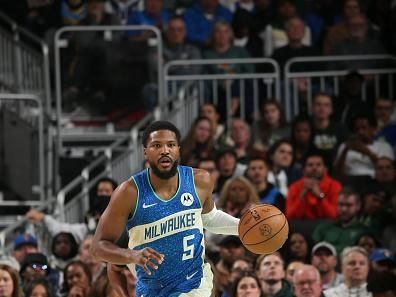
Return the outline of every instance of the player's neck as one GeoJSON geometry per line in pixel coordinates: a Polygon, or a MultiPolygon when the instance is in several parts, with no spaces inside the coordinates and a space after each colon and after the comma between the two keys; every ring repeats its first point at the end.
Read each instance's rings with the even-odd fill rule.
{"type": "Polygon", "coordinates": [[[168,179],[162,179],[157,176],[151,171],[150,172],[150,181],[153,188],[156,194],[160,197],[164,199],[169,199],[175,195],[178,189],[179,177],[177,173],[175,175],[168,179]]]}

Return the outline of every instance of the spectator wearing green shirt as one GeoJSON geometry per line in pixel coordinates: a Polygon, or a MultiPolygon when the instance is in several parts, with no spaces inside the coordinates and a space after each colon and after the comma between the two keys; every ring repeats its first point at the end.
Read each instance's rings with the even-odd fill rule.
{"type": "Polygon", "coordinates": [[[335,246],[337,253],[341,253],[344,248],[348,246],[353,246],[361,234],[367,230],[363,224],[359,222],[357,217],[361,207],[360,195],[355,191],[349,188],[344,188],[339,195],[337,206],[337,221],[322,223],[316,227],[313,234],[313,238],[315,242],[325,241],[330,243],[335,246]]]}

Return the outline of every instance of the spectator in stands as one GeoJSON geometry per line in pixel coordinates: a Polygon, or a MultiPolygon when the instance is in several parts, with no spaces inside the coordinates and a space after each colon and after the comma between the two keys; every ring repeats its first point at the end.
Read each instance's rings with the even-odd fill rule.
{"type": "Polygon", "coordinates": [[[280,139],[273,144],[269,150],[268,154],[271,166],[271,169],[268,175],[268,181],[276,186],[284,196],[287,197],[288,187],[295,181],[301,177],[301,172],[293,168],[292,164],[293,160],[293,147],[290,141],[284,139],[280,139]]]}
{"type": "Polygon", "coordinates": [[[283,258],[286,264],[292,261],[300,261],[306,264],[310,263],[310,251],[312,247],[312,239],[307,235],[303,233],[296,231],[292,231],[289,236],[283,248],[283,258]]]}
{"type": "Polygon", "coordinates": [[[10,266],[2,264],[0,264],[0,286],[2,293],[4,297],[23,297],[24,295],[21,288],[19,281],[18,273],[10,266]]]}
{"type": "Polygon", "coordinates": [[[285,138],[290,136],[290,128],[286,121],[285,113],[283,108],[279,101],[271,99],[264,102],[261,109],[262,119],[260,120],[254,125],[255,129],[253,134],[255,141],[254,146],[267,152],[271,146],[277,141],[285,138]]]}
{"type": "Polygon", "coordinates": [[[254,31],[255,30],[259,36],[264,35],[265,29],[268,25],[272,23],[274,19],[274,13],[271,1],[269,0],[255,0],[255,7],[253,13],[252,19],[254,31]]]}
{"type": "MultiPolygon", "coordinates": [[[[201,59],[201,53],[199,49],[193,45],[186,42],[186,26],[185,22],[183,18],[179,16],[174,16],[169,19],[167,26],[164,31],[165,35],[164,51],[163,55],[164,63],[174,60],[188,60],[201,59]]],[[[169,74],[176,74],[180,75],[187,74],[196,74],[200,73],[201,69],[197,66],[185,66],[181,67],[175,67],[173,71],[171,69],[169,74]]]]}
{"type": "Polygon", "coordinates": [[[295,271],[302,267],[304,265],[306,265],[303,262],[299,261],[292,261],[287,265],[286,272],[286,280],[293,284],[293,277],[295,273],[295,271]]]}
{"type": "MultiPolygon", "coordinates": [[[[203,57],[206,59],[242,59],[251,57],[249,54],[244,48],[233,46],[233,33],[230,24],[225,21],[218,21],[213,28],[211,46],[203,52],[203,57]]],[[[221,80],[216,91],[218,92],[219,108],[223,108],[218,112],[225,114],[235,116],[239,108],[240,101],[239,99],[241,90],[236,82],[231,80],[221,80]],[[231,94],[227,94],[227,85],[231,83],[231,94]],[[223,109],[227,106],[227,100],[230,100],[230,110],[223,109]],[[227,98],[228,95],[232,98],[227,98]]],[[[222,63],[220,64],[215,64],[207,65],[207,71],[211,74],[227,74],[250,73],[254,73],[254,68],[252,64],[244,63],[238,63],[231,64],[222,63]]],[[[250,84],[247,84],[245,88],[245,103],[244,101],[246,115],[251,115],[252,107],[252,98],[250,95],[250,84]]]]}
{"type": "Polygon", "coordinates": [[[335,121],[343,123],[347,127],[349,131],[353,130],[353,120],[357,115],[363,111],[371,111],[368,102],[364,101],[362,92],[363,84],[365,83],[365,79],[363,75],[356,71],[350,71],[344,78],[341,85],[340,93],[339,97],[335,99],[334,106],[334,111],[333,115],[335,121]]]}
{"type": "Polygon", "coordinates": [[[396,276],[393,274],[388,272],[382,273],[371,273],[370,271],[370,274],[368,278],[367,290],[372,293],[372,297],[391,297],[396,296],[396,276]]]}
{"type": "MultiPolygon", "coordinates": [[[[246,49],[252,57],[260,58],[264,56],[264,52],[263,43],[262,39],[257,35],[257,32],[253,26],[253,11],[249,11],[242,8],[238,8],[234,13],[234,17],[232,23],[232,27],[234,34],[234,45],[241,47],[246,49]]],[[[254,3],[250,0],[252,6],[254,9],[254,3]]]]}
{"type": "MultiPolygon", "coordinates": [[[[370,38],[368,34],[368,27],[369,25],[366,17],[362,14],[358,14],[352,17],[351,17],[348,23],[348,38],[335,44],[330,54],[335,55],[366,55],[385,54],[386,52],[383,46],[378,40],[370,38]]],[[[383,62],[380,60],[376,60],[363,61],[347,61],[336,63],[337,67],[341,67],[344,69],[362,69],[383,67],[383,62]]]]}
{"type": "Polygon", "coordinates": [[[63,25],[79,25],[82,20],[86,17],[87,13],[87,3],[82,0],[62,0],[61,5],[61,15],[63,23],[63,25]]]}
{"type": "MultiPolygon", "coordinates": [[[[279,64],[280,68],[283,69],[285,65],[288,60],[294,57],[317,56],[317,51],[311,46],[304,45],[303,40],[305,32],[306,27],[304,21],[300,18],[296,16],[289,19],[288,19],[285,25],[285,28],[288,41],[287,45],[278,48],[273,52],[272,58],[276,60],[279,64]]],[[[286,2],[291,2],[289,1],[283,1],[286,2]]]]}
{"type": "Polygon", "coordinates": [[[288,192],[286,207],[286,215],[288,219],[297,219],[302,220],[306,219],[310,220],[321,219],[335,219],[337,215],[337,201],[341,188],[341,184],[337,181],[333,179],[327,174],[327,170],[324,162],[324,158],[319,153],[311,152],[306,158],[304,163],[303,172],[304,176],[291,185],[288,192]]]}
{"type": "Polygon", "coordinates": [[[379,131],[380,131],[390,124],[394,124],[392,117],[394,110],[394,103],[392,99],[388,97],[385,97],[381,96],[383,97],[378,97],[375,101],[374,111],[376,119],[377,119],[378,127],[379,131]]]}
{"type": "Polygon", "coordinates": [[[333,104],[330,95],[326,93],[318,93],[313,97],[312,108],[312,115],[314,130],[314,135],[313,139],[314,145],[322,154],[325,160],[326,167],[331,170],[333,165],[333,161],[337,153],[339,145],[347,139],[348,133],[346,127],[341,123],[333,121],[331,118],[333,111],[333,104]]]}
{"type": "Polygon", "coordinates": [[[264,158],[256,157],[251,157],[247,165],[247,169],[245,174],[255,187],[255,188],[260,200],[260,203],[264,203],[274,205],[284,213],[286,202],[285,198],[275,186],[269,182],[267,180],[269,170],[269,166],[267,162],[264,158]]]}
{"type": "Polygon", "coordinates": [[[343,283],[343,276],[336,271],[337,263],[337,253],[335,248],[332,244],[323,241],[318,243],[313,247],[312,252],[312,257],[311,261],[313,266],[317,268],[320,274],[320,279],[323,290],[325,290],[336,287],[343,283]]]}
{"type": "MultiPolygon", "coordinates": [[[[294,154],[293,158],[294,160],[294,167],[300,170],[302,170],[304,160],[305,160],[306,156],[309,152],[313,150],[314,131],[313,127],[312,122],[308,116],[301,115],[294,118],[292,125],[291,134],[291,143],[293,144],[294,154]]],[[[327,163],[325,167],[329,168],[327,163]]]]}
{"type": "Polygon", "coordinates": [[[194,122],[191,127],[186,137],[182,140],[181,145],[181,160],[182,164],[193,167],[196,167],[199,159],[205,158],[209,158],[214,157],[214,144],[212,134],[213,128],[212,130],[211,122],[208,118],[204,117],[198,117],[194,122]]]}
{"type": "Polygon", "coordinates": [[[252,272],[253,270],[253,264],[251,259],[247,257],[242,257],[244,258],[240,258],[236,259],[232,265],[231,271],[232,275],[231,277],[232,281],[233,283],[237,277],[241,274],[245,272],[252,272]]]}
{"type": "Polygon", "coordinates": [[[378,124],[377,138],[382,139],[386,141],[396,150],[396,122],[392,119],[392,115],[394,111],[394,102],[390,98],[386,97],[379,97],[375,102],[375,106],[374,108],[375,114],[378,124]]]}
{"type": "Polygon", "coordinates": [[[207,103],[202,104],[200,108],[200,115],[208,118],[212,121],[213,136],[215,144],[220,147],[223,146],[232,144],[229,138],[228,140],[225,126],[221,123],[220,122],[220,117],[221,117],[215,105],[207,102],[207,103]]]}
{"type": "Polygon", "coordinates": [[[25,294],[26,297],[55,297],[55,296],[52,292],[51,284],[45,279],[41,278],[42,279],[37,279],[30,282],[25,294]]]}
{"type": "Polygon", "coordinates": [[[50,266],[59,271],[63,270],[68,263],[77,259],[78,255],[78,250],[79,246],[75,238],[72,233],[66,232],[61,231],[54,236],[52,240],[52,245],[51,250],[52,254],[50,258],[50,266]]]}
{"type": "Polygon", "coordinates": [[[371,270],[374,272],[392,272],[396,265],[396,263],[394,259],[394,255],[392,253],[389,249],[382,248],[373,250],[371,254],[369,254],[370,266],[371,270]]]}
{"type": "MultiPolygon", "coordinates": [[[[274,20],[271,24],[266,27],[265,32],[260,36],[264,37],[265,49],[265,55],[270,56],[278,49],[287,45],[288,41],[290,42],[290,37],[287,32],[288,30],[288,22],[293,19],[298,18],[298,9],[295,0],[283,0],[278,3],[276,16],[274,20]]],[[[305,23],[301,20],[303,24],[301,33],[302,34],[301,38],[304,45],[311,45],[311,33],[309,27],[305,26],[305,23]]]]}
{"type": "Polygon", "coordinates": [[[370,297],[371,295],[367,290],[367,280],[369,269],[369,262],[367,254],[365,250],[360,247],[346,247],[342,253],[341,258],[342,271],[344,278],[344,283],[334,288],[329,289],[324,291],[324,295],[327,297],[350,296],[370,297]]]}
{"type": "Polygon", "coordinates": [[[105,12],[116,16],[121,24],[125,25],[127,24],[128,16],[132,14],[137,8],[137,6],[140,1],[141,0],[107,0],[105,3],[105,12]]]}
{"type": "Polygon", "coordinates": [[[296,271],[293,277],[294,291],[294,297],[324,297],[321,284],[320,277],[318,270],[314,266],[308,265],[304,265],[296,271]]]}
{"type": "Polygon", "coordinates": [[[237,162],[246,165],[248,161],[250,156],[254,153],[255,149],[252,147],[251,138],[251,132],[249,124],[243,119],[236,118],[231,121],[230,134],[231,139],[234,144],[234,148],[237,155],[237,162]]]}
{"type": "Polygon", "coordinates": [[[242,297],[246,296],[255,297],[264,297],[264,295],[262,291],[260,281],[256,275],[250,272],[244,272],[239,275],[237,279],[233,282],[230,297],[242,297]]]}
{"type": "MultiPolygon", "coordinates": [[[[188,60],[201,59],[201,51],[195,46],[186,42],[186,26],[183,18],[179,16],[173,16],[169,18],[167,26],[164,29],[164,42],[162,59],[162,63],[165,64],[171,61],[178,60],[188,60]]],[[[150,82],[144,86],[143,93],[145,100],[150,102],[146,104],[150,111],[158,102],[158,87],[156,82],[158,81],[158,48],[154,47],[150,52],[148,61],[150,69],[150,82]]],[[[191,75],[200,73],[202,67],[198,65],[184,65],[182,66],[173,66],[169,68],[168,73],[170,75],[191,75]]],[[[173,92],[177,92],[177,88],[170,88],[173,92]]],[[[181,83],[177,82],[175,86],[180,87],[181,83]]]]}
{"type": "Polygon", "coordinates": [[[325,55],[329,55],[334,47],[334,45],[348,38],[349,34],[348,29],[348,24],[351,18],[361,13],[361,6],[359,0],[346,0],[343,4],[343,19],[339,22],[329,28],[325,38],[323,48],[323,52],[325,55]]]}
{"type": "Polygon", "coordinates": [[[113,179],[106,177],[99,179],[96,185],[95,195],[90,200],[90,209],[86,216],[86,223],[76,223],[72,224],[60,222],[50,215],[45,214],[35,209],[30,209],[24,216],[34,223],[43,222],[50,233],[53,236],[57,234],[61,231],[71,232],[78,242],[81,242],[89,232],[93,232],[95,229],[100,216],[104,211],[110,201],[111,194],[117,186],[117,184],[113,179]]]}
{"type": "Polygon", "coordinates": [[[285,278],[284,262],[280,254],[276,252],[272,254],[266,255],[261,255],[257,258],[256,265],[256,274],[260,280],[264,296],[283,297],[292,297],[293,295],[292,286],[285,278]]]}
{"type": "Polygon", "coordinates": [[[374,249],[381,247],[381,243],[379,242],[378,238],[373,232],[369,231],[362,233],[357,240],[355,245],[359,246],[365,249],[366,250],[368,255],[370,255],[374,249]]]}
{"type": "Polygon", "coordinates": [[[245,173],[246,166],[241,164],[237,162],[237,157],[236,153],[234,149],[229,147],[226,147],[219,150],[216,155],[216,164],[219,171],[218,186],[217,190],[220,193],[226,181],[231,178],[235,176],[241,176],[245,173]]]}
{"type": "Polygon", "coordinates": [[[223,5],[219,4],[219,0],[198,0],[193,6],[185,11],[183,17],[186,23],[187,29],[187,37],[188,41],[196,44],[203,47],[209,45],[209,39],[212,33],[214,26],[217,22],[221,20],[226,22],[231,23],[233,16],[231,12],[226,8],[223,5]]]}
{"type": "Polygon", "coordinates": [[[235,236],[226,236],[220,241],[219,245],[220,249],[219,253],[220,259],[216,266],[216,270],[219,282],[220,290],[225,291],[229,293],[231,282],[232,284],[232,267],[235,261],[244,257],[246,252],[246,251],[239,238],[235,236]]]}
{"type": "MultiPolygon", "coordinates": [[[[46,279],[51,271],[51,269],[46,256],[41,253],[32,253],[27,255],[24,261],[21,266],[20,273],[22,284],[25,292],[29,285],[33,280],[42,279],[46,279]]],[[[55,291],[57,288],[55,286],[55,291]]]]}
{"type": "Polygon", "coordinates": [[[352,177],[357,177],[361,180],[367,180],[375,177],[375,164],[378,158],[384,156],[394,160],[394,154],[390,145],[384,141],[374,140],[374,137],[377,125],[375,118],[369,114],[361,114],[356,116],[353,122],[353,130],[354,134],[347,141],[340,145],[335,162],[335,169],[339,176],[344,177],[350,177],[352,183],[357,180],[352,177]]]}
{"type": "Polygon", "coordinates": [[[251,206],[259,203],[259,198],[253,186],[246,178],[241,176],[237,176],[227,181],[224,186],[220,194],[218,206],[225,212],[233,216],[238,218],[242,216],[245,211],[251,206]]]}
{"type": "MultiPolygon", "coordinates": [[[[171,16],[171,13],[163,8],[163,0],[144,0],[144,11],[134,11],[128,16],[127,25],[148,25],[157,27],[161,31],[165,28],[171,16]]],[[[149,30],[139,32],[135,31],[129,31],[128,34],[129,37],[134,40],[146,40],[150,38],[155,36],[153,32],[149,30]]]]}
{"type": "Polygon", "coordinates": [[[379,157],[375,165],[375,180],[387,193],[392,195],[392,194],[396,193],[396,162],[386,157],[379,157]]]}
{"type": "Polygon", "coordinates": [[[362,194],[362,207],[361,212],[359,216],[359,221],[371,230],[378,236],[382,233],[386,225],[391,221],[385,208],[386,204],[386,193],[380,185],[375,183],[371,183],[363,187],[362,194]]]}
{"type": "Polygon", "coordinates": [[[214,197],[217,203],[218,194],[217,189],[217,181],[219,177],[219,170],[217,169],[216,162],[213,158],[202,158],[204,159],[200,159],[197,164],[197,168],[203,169],[209,172],[209,173],[214,184],[214,197]]]}
{"type": "Polygon", "coordinates": [[[368,230],[357,220],[361,205],[360,197],[357,192],[349,188],[344,187],[338,197],[337,214],[337,221],[333,222],[326,222],[317,226],[314,231],[312,237],[315,242],[325,241],[331,244],[335,247],[338,254],[342,252],[345,247],[354,245],[355,243],[362,233],[366,232],[368,230]]]}
{"type": "Polygon", "coordinates": [[[89,268],[85,264],[80,261],[73,261],[68,264],[64,269],[64,280],[62,289],[61,293],[68,295],[71,290],[75,287],[74,291],[78,292],[84,296],[87,296],[90,289],[92,277],[89,268]]]}
{"type": "Polygon", "coordinates": [[[16,260],[19,264],[22,264],[25,259],[26,255],[32,253],[37,253],[38,251],[38,243],[37,238],[30,234],[25,233],[27,234],[18,234],[14,241],[14,245],[12,253],[12,255],[16,260]]]}
{"type": "Polygon", "coordinates": [[[396,222],[395,224],[396,218],[396,196],[394,193],[391,200],[390,211],[393,219],[393,223],[386,227],[383,234],[382,238],[384,246],[389,248],[392,252],[396,254],[396,222]]]}
{"type": "Polygon", "coordinates": [[[54,29],[59,27],[61,23],[61,1],[26,1],[27,9],[27,13],[24,25],[29,29],[35,34],[41,36],[39,37],[44,37],[46,33],[50,29],[54,29]]]}
{"type": "Polygon", "coordinates": [[[105,263],[95,260],[90,252],[91,244],[92,246],[93,235],[88,235],[82,242],[79,249],[79,260],[87,265],[90,269],[92,277],[92,282],[95,282],[98,278],[105,270],[106,266],[105,263]]]}

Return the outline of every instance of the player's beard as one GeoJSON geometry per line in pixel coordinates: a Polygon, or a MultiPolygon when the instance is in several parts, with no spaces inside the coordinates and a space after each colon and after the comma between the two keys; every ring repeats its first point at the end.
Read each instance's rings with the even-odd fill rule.
{"type": "Polygon", "coordinates": [[[150,162],[150,169],[152,170],[153,174],[157,176],[159,178],[165,180],[169,179],[177,174],[177,169],[179,162],[178,158],[177,160],[174,161],[172,166],[169,170],[165,171],[161,171],[154,162],[150,162]]]}

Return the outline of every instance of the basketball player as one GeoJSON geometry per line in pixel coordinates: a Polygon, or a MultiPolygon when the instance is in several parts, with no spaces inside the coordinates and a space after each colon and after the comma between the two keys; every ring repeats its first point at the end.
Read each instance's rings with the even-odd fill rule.
{"type": "Polygon", "coordinates": [[[113,194],[109,205],[100,220],[94,238],[92,252],[97,259],[111,263],[122,265],[126,264],[137,277],[137,296],[152,297],[189,296],[205,297],[211,295],[213,277],[209,264],[205,262],[203,228],[218,234],[238,235],[237,228],[239,220],[215,208],[212,196],[213,184],[208,172],[179,165],[180,151],[180,132],[173,124],[163,121],[157,121],[148,126],[144,132],[142,141],[144,148],[144,154],[151,167],[140,172],[121,184],[113,194]],[[126,226],[129,233],[129,249],[123,249],[114,244],[126,226]]]}

